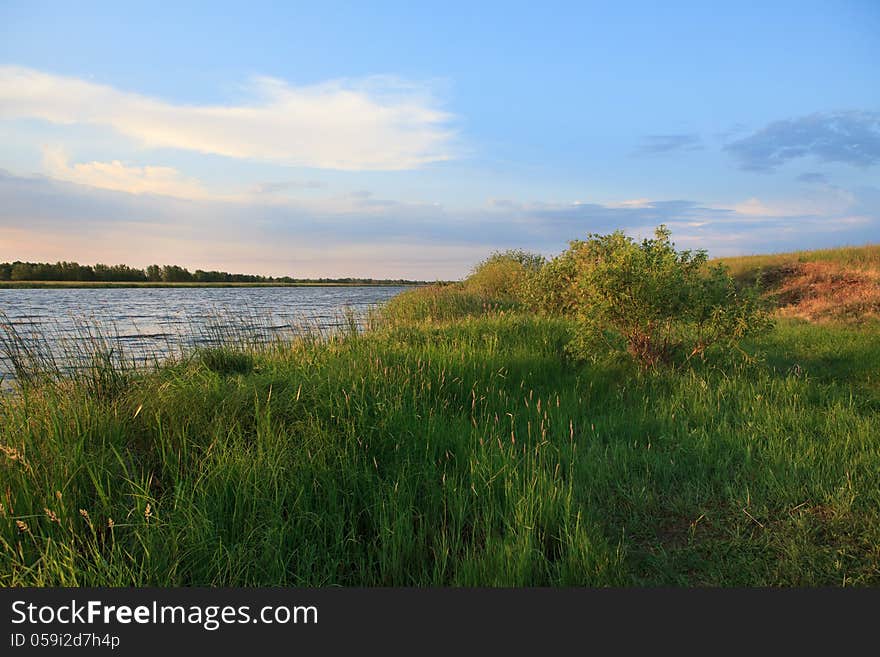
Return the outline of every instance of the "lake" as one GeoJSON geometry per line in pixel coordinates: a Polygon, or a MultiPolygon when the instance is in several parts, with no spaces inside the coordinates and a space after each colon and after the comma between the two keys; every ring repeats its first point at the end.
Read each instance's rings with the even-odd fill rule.
{"type": "MultiPolygon", "coordinates": [[[[395,286],[327,286],[315,287],[106,288],[43,289],[0,289],[0,311],[18,334],[29,340],[39,338],[57,354],[67,351],[78,341],[87,340],[89,332],[101,331],[127,356],[139,361],[168,356],[180,349],[211,341],[219,334],[236,335],[259,333],[258,338],[265,339],[268,334],[293,334],[306,328],[331,331],[343,324],[347,309],[362,317],[368,309],[389,299],[407,288],[395,286]]],[[[10,363],[0,353],[0,379],[8,381],[13,377],[10,363]]]]}

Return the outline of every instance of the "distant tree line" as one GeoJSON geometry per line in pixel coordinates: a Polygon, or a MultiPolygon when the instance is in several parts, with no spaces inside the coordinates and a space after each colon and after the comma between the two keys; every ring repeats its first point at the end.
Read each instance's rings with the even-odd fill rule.
{"type": "Polygon", "coordinates": [[[82,282],[135,282],[198,283],[316,283],[409,284],[419,282],[403,279],[341,278],[298,279],[287,276],[281,277],[264,276],[248,274],[233,274],[229,272],[196,270],[192,273],[186,268],[175,265],[151,265],[143,269],[133,268],[123,264],[115,265],[98,264],[92,265],[81,265],[75,262],[37,263],[16,261],[0,263],[0,281],[59,281],[82,282]]]}

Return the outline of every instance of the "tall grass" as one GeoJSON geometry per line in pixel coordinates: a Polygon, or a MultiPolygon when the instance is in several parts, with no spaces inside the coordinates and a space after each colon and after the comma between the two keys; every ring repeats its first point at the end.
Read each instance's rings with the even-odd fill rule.
{"type": "Polygon", "coordinates": [[[374,330],[296,337],[234,349],[228,344],[209,346],[220,354],[247,353],[247,367],[227,366],[203,353],[125,375],[114,395],[93,395],[87,386],[30,385],[0,401],[0,583],[7,585],[875,585],[880,584],[880,392],[877,329],[837,329],[787,321],[751,349],[765,352],[763,362],[733,365],[709,361],[685,372],[642,373],[625,363],[579,364],[563,356],[571,327],[564,321],[497,313],[443,322],[442,300],[414,323],[388,322],[374,330]]]}
{"type": "Polygon", "coordinates": [[[394,297],[373,312],[371,327],[401,326],[419,322],[442,323],[462,318],[500,314],[518,309],[520,305],[514,300],[495,297],[473,287],[466,282],[441,285],[434,285],[407,291],[394,297]]]}
{"type": "MultiPolygon", "coordinates": [[[[123,342],[115,325],[106,326],[86,320],[77,320],[70,331],[61,331],[50,326],[47,330],[33,329],[27,333],[21,332],[4,314],[0,312],[0,361],[12,369],[18,387],[35,388],[53,385],[67,388],[78,387],[95,397],[112,396],[123,387],[139,365],[137,357],[126,352],[123,342]]],[[[153,366],[159,366],[155,356],[152,360],[153,366]]]]}

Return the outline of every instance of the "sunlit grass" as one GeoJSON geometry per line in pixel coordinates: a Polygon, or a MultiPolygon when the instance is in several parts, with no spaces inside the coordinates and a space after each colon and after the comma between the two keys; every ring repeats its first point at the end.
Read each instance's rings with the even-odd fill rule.
{"type": "MultiPolygon", "coordinates": [[[[149,368],[127,371],[110,394],[98,395],[81,383],[30,385],[0,400],[0,583],[12,585],[880,585],[880,352],[877,326],[850,328],[782,321],[774,332],[745,348],[765,356],[751,363],[709,360],[692,369],[643,372],[623,361],[578,364],[563,355],[570,329],[567,322],[499,312],[448,321],[443,299],[406,312],[420,321],[388,321],[365,333],[356,330],[247,345],[219,344],[149,368]]],[[[450,301],[480,315],[482,301],[450,301]]]]}

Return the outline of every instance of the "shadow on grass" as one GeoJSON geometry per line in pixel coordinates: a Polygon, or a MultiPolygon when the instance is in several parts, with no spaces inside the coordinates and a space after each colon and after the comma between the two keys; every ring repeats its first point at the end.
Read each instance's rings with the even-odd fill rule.
{"type": "Polygon", "coordinates": [[[196,360],[208,369],[218,374],[225,376],[251,373],[254,367],[254,359],[251,354],[224,347],[202,348],[196,352],[196,360]]]}

